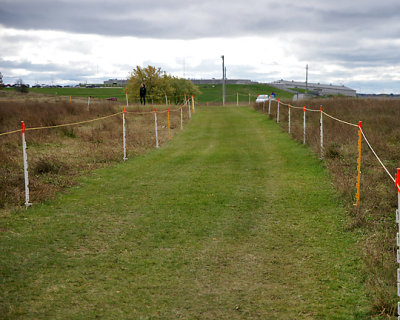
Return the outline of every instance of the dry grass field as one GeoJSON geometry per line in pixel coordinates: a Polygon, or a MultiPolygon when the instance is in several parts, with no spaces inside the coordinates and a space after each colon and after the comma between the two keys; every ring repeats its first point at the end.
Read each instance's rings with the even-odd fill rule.
{"type": "MultiPolygon", "coordinates": [[[[27,131],[26,135],[30,182],[30,198],[35,203],[45,200],[64,188],[74,184],[78,176],[91,170],[118,162],[123,160],[122,131],[122,113],[113,117],[87,124],[40,130],[27,131]]],[[[122,107],[119,103],[97,99],[91,102],[89,112],[87,108],[87,100],[74,98],[72,102],[64,97],[56,97],[33,94],[26,95],[4,94],[0,98],[0,133],[16,130],[21,128],[21,119],[25,122],[27,128],[32,128],[78,122],[111,115],[122,111],[122,107]]],[[[0,209],[5,214],[9,214],[12,209],[23,204],[25,200],[21,133],[15,133],[10,135],[0,136],[0,209]]],[[[133,157],[155,147],[154,118],[152,106],[131,105],[127,108],[126,125],[127,157],[133,157]]],[[[162,106],[158,109],[165,112],[158,114],[158,124],[159,144],[168,142],[168,124],[166,107],[162,106]]],[[[180,111],[174,111],[180,106],[172,106],[170,114],[171,130],[171,137],[180,129],[180,111]]],[[[183,111],[183,122],[187,121],[188,113],[183,111]]]]}
{"type": "MultiPolygon", "coordinates": [[[[398,298],[396,292],[396,234],[395,211],[397,207],[397,193],[395,186],[363,140],[362,145],[361,186],[361,196],[359,208],[355,206],[358,150],[357,151],[358,129],[341,123],[324,116],[324,162],[331,174],[332,180],[346,203],[351,220],[349,228],[360,233],[360,246],[363,251],[367,277],[366,281],[374,309],[379,314],[395,315],[398,298]]],[[[324,112],[351,123],[356,124],[361,120],[364,133],[374,149],[393,176],[400,165],[400,132],[399,128],[400,112],[400,100],[386,99],[370,99],[335,98],[331,99],[318,99],[299,102],[295,106],[318,110],[322,104],[324,112]]],[[[306,112],[306,144],[319,156],[320,150],[319,112],[306,112]]],[[[303,110],[291,108],[291,136],[303,144],[303,110]]],[[[288,131],[288,107],[280,105],[280,125],[284,131],[288,131]]],[[[270,117],[276,121],[277,109],[277,104],[273,102],[270,117]]],[[[262,112],[262,104],[254,107],[262,112]]]]}

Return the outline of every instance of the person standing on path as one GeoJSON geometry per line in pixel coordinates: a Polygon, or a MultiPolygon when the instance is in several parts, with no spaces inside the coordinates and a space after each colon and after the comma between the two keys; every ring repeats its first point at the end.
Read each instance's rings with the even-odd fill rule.
{"type": "Polygon", "coordinates": [[[143,82],[140,88],[140,103],[145,105],[146,89],[145,85],[143,82]]]}

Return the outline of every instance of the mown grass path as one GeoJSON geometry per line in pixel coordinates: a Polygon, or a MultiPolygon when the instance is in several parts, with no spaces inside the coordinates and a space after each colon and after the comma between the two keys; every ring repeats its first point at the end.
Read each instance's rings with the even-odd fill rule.
{"type": "Polygon", "coordinates": [[[113,167],[99,171],[83,179],[81,184],[55,200],[0,219],[1,318],[7,319],[366,319],[368,309],[355,235],[346,230],[345,213],[319,161],[309,154],[308,149],[293,141],[266,117],[247,108],[210,108],[198,110],[188,127],[167,146],[113,167]]]}

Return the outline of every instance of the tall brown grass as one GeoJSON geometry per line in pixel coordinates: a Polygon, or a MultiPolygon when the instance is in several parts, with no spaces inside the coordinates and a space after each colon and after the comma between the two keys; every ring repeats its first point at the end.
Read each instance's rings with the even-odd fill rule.
{"type": "MultiPolygon", "coordinates": [[[[348,228],[360,232],[361,238],[360,243],[365,263],[366,282],[372,305],[377,314],[391,316],[396,314],[397,302],[398,298],[396,292],[396,235],[395,212],[397,205],[397,192],[394,184],[370,150],[363,139],[362,144],[361,185],[360,206],[355,206],[358,148],[358,129],[341,123],[324,116],[324,163],[328,168],[335,186],[342,196],[351,218],[348,228]]],[[[364,133],[374,149],[390,172],[394,176],[397,167],[400,167],[400,100],[357,99],[353,98],[333,98],[331,99],[315,99],[296,103],[295,106],[319,110],[322,105],[325,112],[337,118],[356,124],[361,120],[364,133]]],[[[320,112],[306,112],[306,144],[313,150],[316,155],[320,157],[320,112]]],[[[303,143],[303,110],[291,108],[291,136],[300,143],[303,143]]],[[[280,105],[280,125],[285,132],[288,128],[288,107],[280,105]]],[[[277,103],[273,103],[270,118],[276,120],[277,114],[277,103]]],[[[253,106],[262,113],[262,104],[253,106]]]]}
{"type": "MultiPolygon", "coordinates": [[[[79,175],[94,169],[121,161],[123,157],[122,138],[122,114],[113,117],[91,123],[58,128],[27,131],[26,135],[30,183],[30,197],[32,202],[36,203],[52,197],[56,192],[75,183],[79,175]]],[[[21,119],[25,122],[27,128],[47,126],[83,121],[113,114],[122,111],[122,106],[113,102],[105,101],[98,101],[91,103],[89,112],[87,108],[87,102],[76,103],[63,100],[57,101],[53,99],[19,99],[0,99],[0,133],[20,129],[21,119]]],[[[2,214],[10,214],[14,209],[25,202],[21,134],[15,133],[10,135],[0,136],[0,207],[2,214]]],[[[142,107],[133,105],[127,108],[126,119],[126,136],[128,157],[133,157],[155,147],[154,124],[154,115],[150,106],[142,107]],[[140,112],[149,112],[144,114],[140,112]]],[[[168,141],[167,114],[161,112],[158,116],[159,137],[160,145],[168,141]]],[[[171,132],[172,136],[180,130],[180,112],[170,112],[171,132]]],[[[187,121],[187,112],[183,112],[183,120],[187,121]]]]}

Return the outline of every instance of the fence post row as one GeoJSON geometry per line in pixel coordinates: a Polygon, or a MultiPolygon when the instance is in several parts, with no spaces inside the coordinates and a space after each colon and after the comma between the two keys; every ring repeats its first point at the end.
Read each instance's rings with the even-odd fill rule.
{"type": "MultiPolygon", "coordinates": [[[[400,168],[397,168],[397,172],[395,175],[395,179],[396,187],[398,194],[398,207],[396,211],[396,222],[398,226],[398,230],[396,240],[397,238],[397,263],[400,264],[400,168]]],[[[400,298],[400,265],[397,271],[397,294],[400,298]]],[[[397,318],[400,318],[400,302],[398,302],[398,308],[397,312],[399,317],[397,318]]]]}
{"type": "Polygon", "coordinates": [[[323,141],[323,110],[321,105],[320,107],[320,146],[321,158],[322,160],[324,156],[323,141]]]}
{"type": "Polygon", "coordinates": [[[156,148],[159,148],[158,139],[157,123],[157,112],[156,108],[154,108],[155,124],[155,132],[156,144],[156,148]]]}
{"type": "Polygon", "coordinates": [[[288,132],[290,135],[291,129],[291,107],[289,103],[288,108],[288,132]]]}
{"type": "Polygon", "coordinates": [[[25,192],[25,206],[27,207],[32,205],[29,201],[29,185],[28,166],[27,156],[26,147],[25,132],[26,128],[24,122],[25,121],[21,121],[22,131],[22,142],[23,154],[24,172],[25,192]]]}
{"type": "Polygon", "coordinates": [[[126,109],[125,111],[125,106],[123,106],[123,159],[125,162],[128,158],[126,156],[126,137],[125,120],[125,115],[126,109]]]}
{"type": "Polygon", "coordinates": [[[303,144],[306,144],[306,108],[304,105],[303,110],[303,115],[304,113],[303,120],[303,144]]]}

